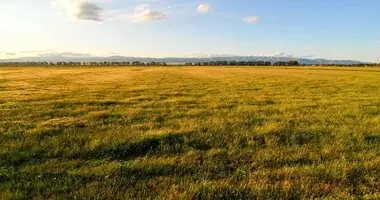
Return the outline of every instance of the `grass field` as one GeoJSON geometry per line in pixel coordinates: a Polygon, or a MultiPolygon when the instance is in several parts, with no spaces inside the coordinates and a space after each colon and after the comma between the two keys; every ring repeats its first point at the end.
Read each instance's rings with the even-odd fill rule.
{"type": "Polygon", "coordinates": [[[0,68],[0,199],[201,199],[380,199],[380,68],[221,68],[194,67],[140,68],[136,67],[114,68],[10,68],[0,68]]]}

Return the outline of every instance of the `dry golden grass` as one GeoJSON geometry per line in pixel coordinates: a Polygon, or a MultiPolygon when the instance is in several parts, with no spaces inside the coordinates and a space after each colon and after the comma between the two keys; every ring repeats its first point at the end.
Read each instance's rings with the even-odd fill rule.
{"type": "Polygon", "coordinates": [[[50,67],[0,68],[0,199],[145,199],[149,198],[166,199],[375,199],[380,199],[380,68],[286,68],[264,67],[174,67],[118,67],[58,68],[50,67]]]}

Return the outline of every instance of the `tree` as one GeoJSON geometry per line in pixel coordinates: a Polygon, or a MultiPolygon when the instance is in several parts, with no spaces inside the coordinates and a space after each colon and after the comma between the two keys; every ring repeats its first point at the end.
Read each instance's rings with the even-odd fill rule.
{"type": "Polygon", "coordinates": [[[289,60],[291,61],[287,61],[286,65],[287,63],[287,66],[298,66],[301,64],[299,62],[294,60],[289,60]]]}

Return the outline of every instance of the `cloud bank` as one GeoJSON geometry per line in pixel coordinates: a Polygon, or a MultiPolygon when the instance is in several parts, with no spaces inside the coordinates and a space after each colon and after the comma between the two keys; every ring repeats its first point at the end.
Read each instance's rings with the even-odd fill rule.
{"type": "MultiPolygon", "coordinates": [[[[173,11],[173,7],[190,6],[190,4],[182,4],[178,6],[169,6],[165,9],[153,9],[150,5],[146,4],[138,5],[131,13],[125,10],[117,9],[104,9],[97,4],[101,2],[104,3],[111,3],[111,0],[51,0],[51,5],[56,8],[59,12],[63,12],[69,15],[69,16],[78,20],[83,20],[97,22],[101,22],[107,20],[125,20],[134,23],[142,23],[147,22],[164,20],[168,18],[169,10],[176,12],[181,12],[177,9],[173,11]]],[[[209,13],[212,8],[211,4],[204,3],[197,6],[195,12],[200,13],[209,13]]],[[[261,20],[261,18],[257,16],[248,16],[242,19],[247,23],[259,23],[261,20]]]]}

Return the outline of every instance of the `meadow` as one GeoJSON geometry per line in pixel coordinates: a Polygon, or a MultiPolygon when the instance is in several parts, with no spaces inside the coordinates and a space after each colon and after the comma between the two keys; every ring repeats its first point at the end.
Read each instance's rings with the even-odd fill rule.
{"type": "Polygon", "coordinates": [[[0,67],[0,199],[380,199],[380,68],[246,67],[170,67],[0,67]]]}

